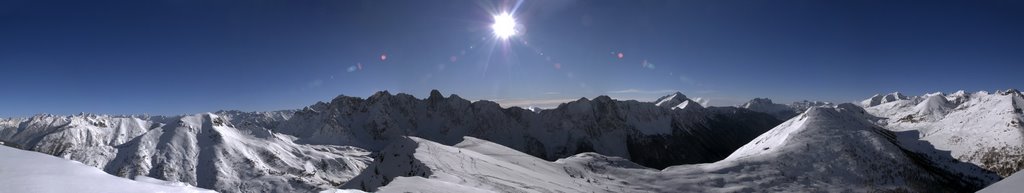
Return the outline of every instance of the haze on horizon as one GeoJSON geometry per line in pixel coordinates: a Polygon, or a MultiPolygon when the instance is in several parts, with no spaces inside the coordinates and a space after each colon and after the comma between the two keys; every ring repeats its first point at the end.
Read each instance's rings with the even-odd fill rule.
{"type": "Polygon", "coordinates": [[[431,89],[473,100],[490,100],[516,105],[549,104],[601,95],[646,101],[677,91],[689,96],[710,99],[713,105],[735,105],[755,97],[767,97],[779,102],[806,100],[847,102],[895,91],[916,95],[932,92],[974,91],[1019,88],[1024,80],[1024,2],[996,0],[974,1],[671,1],[585,1],[565,0],[543,1],[403,1],[381,0],[349,1],[128,1],[15,0],[0,2],[0,81],[5,82],[0,104],[0,117],[27,116],[38,113],[73,114],[77,112],[168,115],[232,109],[251,111],[294,109],[342,95],[366,97],[381,89],[425,98],[431,89]],[[515,24],[495,25],[496,15],[510,14],[515,24]]]}

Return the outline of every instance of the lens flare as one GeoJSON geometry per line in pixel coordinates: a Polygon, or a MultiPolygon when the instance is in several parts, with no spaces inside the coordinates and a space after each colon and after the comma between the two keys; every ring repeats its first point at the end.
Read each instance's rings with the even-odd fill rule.
{"type": "Polygon", "coordinates": [[[491,27],[493,31],[495,36],[501,39],[507,39],[517,34],[517,30],[516,29],[517,25],[514,17],[508,13],[503,13],[494,16],[494,22],[491,27]]]}

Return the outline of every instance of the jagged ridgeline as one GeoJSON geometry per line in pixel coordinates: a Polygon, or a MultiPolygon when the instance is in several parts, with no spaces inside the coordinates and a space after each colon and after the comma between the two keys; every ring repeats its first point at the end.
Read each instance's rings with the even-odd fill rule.
{"type": "Polygon", "coordinates": [[[297,111],[253,112],[226,111],[177,116],[115,116],[84,114],[71,116],[39,115],[29,118],[0,119],[0,138],[5,144],[79,161],[112,174],[125,177],[144,176],[186,183],[225,192],[259,191],[270,192],[305,192],[336,187],[363,171],[372,160],[371,152],[376,152],[403,136],[414,136],[448,145],[458,144],[466,136],[487,140],[547,160],[554,160],[585,152],[622,157],[648,167],[659,168],[682,164],[715,162],[724,158],[741,146],[782,121],[770,115],[733,107],[704,107],[678,92],[653,102],[618,101],[603,95],[592,100],[584,98],[549,109],[536,112],[516,107],[504,108],[491,101],[469,101],[454,95],[445,97],[435,90],[424,100],[406,94],[393,95],[383,90],[365,99],[355,97],[339,96],[327,103],[321,102],[297,111]]]}

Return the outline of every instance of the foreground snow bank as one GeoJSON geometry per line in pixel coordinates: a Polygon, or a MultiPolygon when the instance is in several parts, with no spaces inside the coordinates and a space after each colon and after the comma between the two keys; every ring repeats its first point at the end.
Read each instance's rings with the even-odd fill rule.
{"type": "Polygon", "coordinates": [[[1018,172],[1006,178],[983,189],[976,193],[999,193],[1020,192],[1024,187],[1024,172],[1018,172]]]}
{"type": "Polygon", "coordinates": [[[74,161],[67,160],[36,152],[26,151],[0,145],[0,186],[4,192],[94,192],[112,193],[117,192],[130,192],[134,193],[149,192],[215,192],[189,186],[179,183],[167,182],[149,178],[143,180],[135,181],[110,175],[96,168],[74,161]]]}

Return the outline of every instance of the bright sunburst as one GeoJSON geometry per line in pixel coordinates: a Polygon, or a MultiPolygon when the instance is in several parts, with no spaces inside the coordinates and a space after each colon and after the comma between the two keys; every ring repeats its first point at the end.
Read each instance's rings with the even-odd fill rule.
{"type": "Polygon", "coordinates": [[[495,36],[501,39],[507,39],[512,36],[516,35],[517,31],[516,30],[517,25],[515,19],[511,14],[507,13],[502,13],[494,16],[494,22],[491,26],[495,36]]]}

